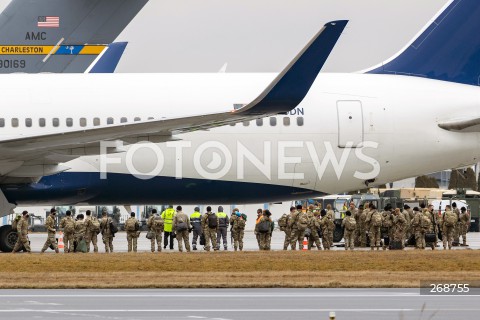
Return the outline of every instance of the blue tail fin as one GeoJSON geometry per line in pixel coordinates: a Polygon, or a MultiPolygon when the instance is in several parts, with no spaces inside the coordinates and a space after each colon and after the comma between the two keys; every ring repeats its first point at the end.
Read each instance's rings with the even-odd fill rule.
{"type": "Polygon", "coordinates": [[[453,0],[436,16],[423,32],[398,55],[366,72],[376,74],[398,74],[416,76],[478,86],[480,82],[480,0],[453,0]]]}
{"type": "Polygon", "coordinates": [[[115,70],[123,54],[128,42],[119,42],[110,44],[106,50],[93,62],[91,68],[87,69],[86,73],[113,73],[115,70]]]}

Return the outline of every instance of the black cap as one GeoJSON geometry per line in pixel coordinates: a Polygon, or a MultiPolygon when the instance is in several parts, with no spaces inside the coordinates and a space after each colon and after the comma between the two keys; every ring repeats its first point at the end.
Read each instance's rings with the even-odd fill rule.
{"type": "Polygon", "coordinates": [[[91,215],[91,211],[89,210],[87,210],[86,213],[87,216],[90,216],[91,215]]]}
{"type": "Polygon", "coordinates": [[[57,212],[55,208],[51,208],[50,213],[56,213],[57,212]]]}
{"type": "Polygon", "coordinates": [[[182,205],[181,207],[180,205],[176,207],[177,212],[178,211],[181,211],[182,209],[182,205]]]}

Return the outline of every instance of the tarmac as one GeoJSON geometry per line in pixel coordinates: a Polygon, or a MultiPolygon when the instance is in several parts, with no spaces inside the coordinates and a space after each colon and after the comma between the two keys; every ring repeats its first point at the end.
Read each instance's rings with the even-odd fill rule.
{"type": "MultiPolygon", "coordinates": [[[[40,252],[47,237],[46,233],[34,233],[28,235],[31,242],[31,246],[32,252],[40,252]]],[[[467,241],[468,247],[453,247],[453,250],[480,249],[480,233],[467,233],[467,241]]],[[[114,239],[114,252],[127,252],[127,247],[126,232],[118,232],[114,239]]],[[[244,239],[244,250],[249,251],[254,251],[259,249],[253,231],[246,231],[244,239]]],[[[282,250],[284,241],[284,233],[280,231],[274,231],[272,238],[271,249],[274,250],[282,250]]],[[[138,240],[138,252],[150,252],[150,240],[145,238],[147,232],[142,232],[138,240]]],[[[99,252],[105,252],[105,248],[102,239],[101,234],[98,237],[98,242],[99,252]]],[[[344,250],[343,242],[335,243],[333,250],[344,250]]],[[[165,251],[166,252],[178,251],[178,245],[176,240],[174,240],[174,250],[170,250],[168,245],[165,251]]],[[[230,237],[228,237],[227,247],[229,251],[233,251],[230,237]]],[[[196,252],[203,252],[203,246],[197,246],[199,250],[196,252]]],[[[369,250],[369,248],[357,248],[354,250],[369,250]]],[[[436,249],[443,249],[443,245],[439,242],[440,247],[436,249]]],[[[192,234],[190,234],[190,244],[192,240],[192,234]]],[[[223,241],[221,245],[221,250],[223,250],[223,241]]],[[[407,250],[413,249],[413,247],[408,247],[407,250]]],[[[50,248],[47,252],[53,252],[50,248]]]]}
{"type": "Polygon", "coordinates": [[[286,320],[291,319],[303,319],[328,320],[330,312],[335,312],[336,320],[354,319],[358,320],[393,319],[443,320],[477,318],[480,312],[479,295],[461,296],[438,296],[420,295],[419,289],[212,289],[136,290],[117,289],[117,290],[0,290],[0,318],[5,319],[110,319],[120,320],[125,319],[182,319],[189,320],[200,319],[211,320],[264,319],[286,320]]]}

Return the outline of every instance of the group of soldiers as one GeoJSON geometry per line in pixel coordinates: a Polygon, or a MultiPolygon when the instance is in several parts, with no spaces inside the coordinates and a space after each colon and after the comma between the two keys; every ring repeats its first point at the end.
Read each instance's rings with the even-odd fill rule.
{"type": "MultiPolygon", "coordinates": [[[[446,206],[444,214],[435,213],[432,205],[411,208],[407,205],[393,209],[389,204],[380,213],[372,202],[357,206],[351,201],[341,223],[344,232],[345,250],[352,250],[356,247],[365,247],[369,245],[371,249],[404,249],[406,240],[414,237],[415,249],[424,249],[428,246],[434,250],[437,244],[439,233],[443,235],[443,249],[451,249],[454,242],[460,243],[459,237],[463,238],[463,245],[467,245],[466,234],[469,228],[470,217],[465,207],[458,209],[455,203],[446,206]]],[[[151,252],[160,252],[168,246],[173,250],[175,237],[177,239],[179,252],[191,250],[189,233],[193,233],[192,242],[192,250],[197,250],[197,245],[203,245],[205,251],[220,250],[223,238],[223,249],[227,250],[227,232],[229,227],[234,249],[242,251],[247,216],[234,209],[229,217],[220,205],[216,214],[209,205],[203,215],[197,206],[190,216],[184,213],[181,206],[177,206],[175,211],[171,205],[160,214],[154,208],[146,223],[148,230],[146,237],[151,240],[151,252]]],[[[334,210],[329,204],[325,209],[311,204],[305,212],[302,206],[290,207],[290,213],[282,216],[278,221],[279,229],[285,233],[283,250],[293,249],[304,250],[304,238],[308,239],[307,249],[329,250],[333,245],[333,235],[336,227],[334,210]]],[[[74,219],[70,210],[58,225],[63,232],[64,248],[65,253],[76,252],[89,252],[93,244],[93,252],[98,252],[97,239],[100,233],[107,253],[113,252],[113,238],[118,230],[116,225],[106,212],[102,212],[102,218],[98,219],[88,210],[85,215],[79,214],[74,219]]],[[[271,236],[275,226],[269,210],[258,209],[254,233],[260,250],[271,250],[271,236]]],[[[15,219],[12,227],[17,231],[18,239],[13,250],[14,253],[20,250],[31,251],[28,239],[28,211],[23,211],[22,216],[15,219]]],[[[132,212],[125,225],[129,253],[137,251],[137,240],[140,235],[140,223],[132,212]]],[[[52,208],[46,220],[47,239],[40,253],[50,248],[58,252],[56,233],[56,209],[52,208]]]]}

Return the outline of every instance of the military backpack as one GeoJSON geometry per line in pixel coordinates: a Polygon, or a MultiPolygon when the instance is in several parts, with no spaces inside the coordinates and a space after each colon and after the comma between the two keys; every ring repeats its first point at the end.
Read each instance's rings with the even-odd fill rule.
{"type": "Polygon", "coordinates": [[[308,216],[304,213],[299,213],[297,224],[297,228],[299,231],[303,231],[307,229],[308,225],[308,216]]]}
{"type": "Polygon", "coordinates": [[[373,213],[371,218],[372,222],[372,225],[375,227],[381,227],[382,225],[382,215],[378,211],[374,213],[373,213]]]}
{"type": "Polygon", "coordinates": [[[74,220],[70,218],[71,219],[66,219],[65,222],[64,232],[69,234],[73,234],[75,231],[75,224],[74,220]]]}
{"type": "Polygon", "coordinates": [[[153,228],[157,230],[162,229],[164,226],[164,222],[162,218],[158,216],[159,217],[155,217],[153,221],[153,228]]]}
{"type": "Polygon", "coordinates": [[[176,231],[178,232],[182,232],[187,230],[188,228],[187,223],[182,219],[184,218],[177,218],[176,227],[176,231]]]}
{"type": "Polygon", "coordinates": [[[209,213],[207,218],[208,222],[208,227],[212,229],[213,229],[217,228],[218,224],[218,220],[216,215],[213,213],[210,214],[209,213]]]}
{"type": "Polygon", "coordinates": [[[91,231],[97,234],[101,233],[100,232],[100,223],[98,219],[92,217],[90,225],[91,231]]]}
{"type": "Polygon", "coordinates": [[[269,220],[264,220],[260,222],[258,226],[258,232],[263,234],[266,233],[270,232],[271,225],[269,220]]]}
{"type": "Polygon", "coordinates": [[[348,231],[354,231],[356,228],[356,221],[355,219],[351,217],[347,217],[346,219],[345,217],[345,229],[348,231]]]}
{"type": "Polygon", "coordinates": [[[136,223],[135,219],[130,218],[128,219],[127,220],[125,224],[125,230],[128,231],[136,231],[136,227],[135,225],[136,223]]]}
{"type": "Polygon", "coordinates": [[[281,229],[285,228],[286,227],[287,227],[288,216],[285,214],[283,214],[281,218],[278,220],[278,224],[281,229]]]}
{"type": "Polygon", "coordinates": [[[245,229],[246,223],[244,219],[242,218],[238,218],[236,221],[236,228],[241,229],[245,229]]]}
{"type": "Polygon", "coordinates": [[[16,232],[18,227],[18,223],[21,218],[21,216],[17,215],[19,216],[16,216],[12,222],[12,227],[13,231],[15,231],[16,232]]]}
{"type": "Polygon", "coordinates": [[[453,227],[455,226],[457,222],[457,218],[456,214],[450,211],[444,214],[444,221],[446,226],[449,227],[453,227]]]}

